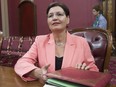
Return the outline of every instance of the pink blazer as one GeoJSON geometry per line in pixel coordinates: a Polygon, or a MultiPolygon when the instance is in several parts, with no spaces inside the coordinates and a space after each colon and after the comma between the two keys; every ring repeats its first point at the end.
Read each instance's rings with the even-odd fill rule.
{"type": "MultiPolygon", "coordinates": [[[[24,79],[27,80],[29,80],[29,78],[23,78],[23,75],[27,73],[36,68],[38,68],[33,64],[37,62],[39,66],[40,67],[44,66],[48,64],[50,64],[50,66],[48,70],[48,72],[55,71],[55,44],[53,36],[53,34],[48,34],[50,35],[41,35],[36,37],[35,41],[28,52],[21,58],[18,60],[15,66],[15,72],[24,79]]],[[[90,70],[94,71],[98,71],[98,68],[96,67],[94,59],[91,53],[91,51],[87,42],[84,38],[78,36],[72,35],[67,32],[67,40],[65,48],[65,50],[63,58],[62,68],[68,67],[73,66],[71,67],[76,67],[76,65],[81,63],[84,62],[89,66],[90,66],[90,70]]]]}

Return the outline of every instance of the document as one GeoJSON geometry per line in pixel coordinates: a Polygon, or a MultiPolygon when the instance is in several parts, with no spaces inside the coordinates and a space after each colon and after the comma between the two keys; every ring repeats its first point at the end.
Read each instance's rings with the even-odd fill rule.
{"type": "MultiPolygon", "coordinates": [[[[85,86],[94,87],[105,87],[111,79],[111,74],[108,73],[98,72],[86,70],[81,70],[76,68],[70,67],[66,67],[68,68],[64,68],[60,70],[55,71],[55,72],[48,73],[47,76],[51,79],[49,79],[46,81],[50,84],[57,85],[64,85],[65,82],[63,81],[69,81],[65,84],[71,85],[69,84],[73,85],[71,83],[78,83],[75,85],[80,84],[85,86]],[[68,83],[70,82],[70,84],[68,83]]],[[[71,86],[73,87],[80,87],[82,86],[71,86]]],[[[68,86],[63,86],[63,87],[67,87],[68,86]]],[[[62,86],[57,86],[60,87],[62,86]]],[[[70,86],[69,86],[70,87],[72,87],[70,86]]]]}
{"type": "Polygon", "coordinates": [[[46,84],[42,87],[57,87],[49,84],[46,84]]]}
{"type": "Polygon", "coordinates": [[[53,78],[51,78],[47,80],[47,83],[54,85],[58,87],[88,87],[90,86],[86,86],[84,85],[75,83],[64,80],[53,78]]]}

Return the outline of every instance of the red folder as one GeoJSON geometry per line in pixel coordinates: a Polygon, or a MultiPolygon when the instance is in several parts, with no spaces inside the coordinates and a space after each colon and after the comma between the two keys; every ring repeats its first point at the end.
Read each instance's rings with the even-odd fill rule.
{"type": "Polygon", "coordinates": [[[50,78],[55,78],[68,81],[81,84],[84,85],[92,87],[105,87],[111,79],[111,74],[108,73],[98,72],[86,70],[82,70],[71,67],[67,67],[69,68],[64,68],[60,70],[58,70],[54,72],[49,73],[46,75],[50,78]]]}

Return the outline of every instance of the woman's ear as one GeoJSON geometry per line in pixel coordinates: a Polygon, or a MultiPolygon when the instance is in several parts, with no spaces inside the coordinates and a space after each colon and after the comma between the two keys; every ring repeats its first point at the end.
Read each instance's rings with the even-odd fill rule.
{"type": "Polygon", "coordinates": [[[67,16],[67,24],[71,23],[70,22],[70,18],[71,17],[67,16]]]}

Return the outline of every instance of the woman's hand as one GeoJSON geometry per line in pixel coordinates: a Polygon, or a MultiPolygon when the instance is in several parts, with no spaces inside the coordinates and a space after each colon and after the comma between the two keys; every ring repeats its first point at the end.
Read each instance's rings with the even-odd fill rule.
{"type": "Polygon", "coordinates": [[[84,70],[89,70],[91,68],[85,64],[87,63],[80,63],[82,64],[77,64],[76,68],[84,70]]]}
{"type": "Polygon", "coordinates": [[[30,77],[43,80],[47,80],[47,76],[44,74],[46,74],[48,69],[50,65],[49,63],[48,65],[44,66],[41,68],[37,68],[30,72],[29,75],[30,77]]]}
{"type": "Polygon", "coordinates": [[[50,64],[47,65],[41,68],[41,77],[43,80],[47,80],[47,76],[45,75],[47,72],[48,67],[49,69],[50,64]]]}

